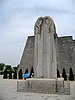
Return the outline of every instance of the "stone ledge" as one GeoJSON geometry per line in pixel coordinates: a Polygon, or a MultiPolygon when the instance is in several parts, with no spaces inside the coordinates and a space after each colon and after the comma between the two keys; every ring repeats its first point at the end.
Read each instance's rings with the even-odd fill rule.
{"type": "Polygon", "coordinates": [[[70,86],[69,82],[64,82],[64,79],[63,78],[53,79],[48,79],[38,78],[40,79],[34,78],[30,78],[32,79],[29,79],[21,81],[17,81],[17,91],[20,92],[29,92],[33,93],[31,92],[35,93],[39,93],[52,94],[62,94],[69,95],[70,93],[70,86]]]}

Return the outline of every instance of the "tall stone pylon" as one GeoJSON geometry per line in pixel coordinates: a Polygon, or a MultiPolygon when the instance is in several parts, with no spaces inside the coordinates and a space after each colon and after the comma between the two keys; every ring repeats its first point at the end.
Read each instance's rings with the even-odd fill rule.
{"type": "Polygon", "coordinates": [[[35,41],[34,56],[34,69],[35,77],[38,78],[57,78],[57,68],[56,53],[56,40],[55,38],[56,30],[54,22],[51,18],[51,17],[46,16],[44,17],[39,17],[36,22],[34,27],[35,41]]]}

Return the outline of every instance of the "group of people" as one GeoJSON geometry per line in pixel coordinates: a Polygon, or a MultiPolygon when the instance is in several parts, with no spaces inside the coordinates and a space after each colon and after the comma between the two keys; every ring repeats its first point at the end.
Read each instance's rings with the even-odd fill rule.
{"type": "Polygon", "coordinates": [[[34,71],[32,66],[30,72],[28,72],[28,68],[26,69],[24,75],[24,79],[31,78],[34,76],[34,71]]]}

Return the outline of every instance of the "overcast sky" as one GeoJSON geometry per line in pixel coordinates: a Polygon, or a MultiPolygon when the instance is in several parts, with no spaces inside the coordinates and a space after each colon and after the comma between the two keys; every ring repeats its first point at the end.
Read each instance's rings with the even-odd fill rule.
{"type": "Polygon", "coordinates": [[[17,66],[19,64],[22,54],[25,44],[27,37],[27,36],[34,35],[34,24],[39,16],[51,16],[55,23],[56,27],[56,29],[58,36],[69,36],[69,35],[73,36],[73,39],[75,39],[75,0],[0,0],[0,61],[1,63],[10,64],[13,66],[17,66]]]}

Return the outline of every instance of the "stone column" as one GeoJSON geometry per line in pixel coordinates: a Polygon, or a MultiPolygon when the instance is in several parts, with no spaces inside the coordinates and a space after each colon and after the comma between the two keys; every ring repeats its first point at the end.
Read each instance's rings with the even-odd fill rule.
{"type": "Polygon", "coordinates": [[[53,20],[49,17],[42,17],[38,18],[35,24],[34,29],[35,37],[35,41],[34,56],[34,65],[35,77],[40,78],[56,78],[57,76],[57,69],[56,54],[56,49],[54,34],[56,33],[55,26],[53,20]]]}

